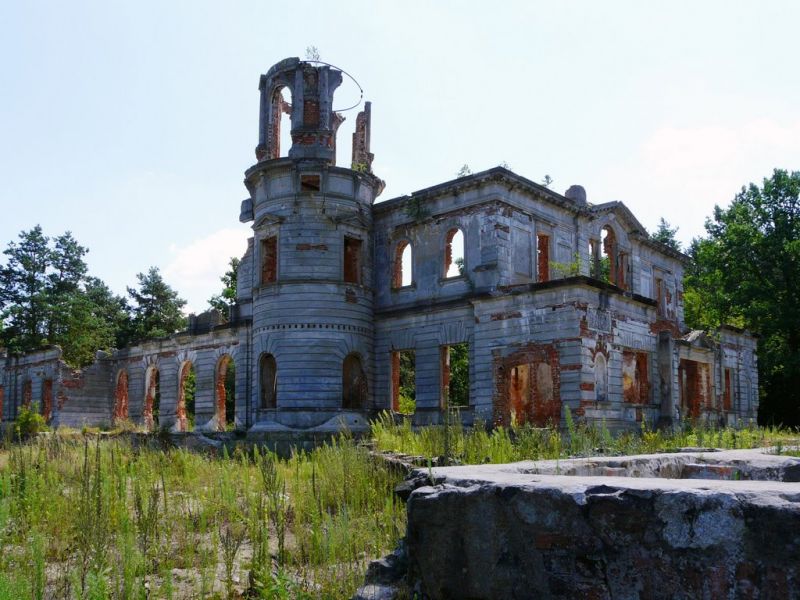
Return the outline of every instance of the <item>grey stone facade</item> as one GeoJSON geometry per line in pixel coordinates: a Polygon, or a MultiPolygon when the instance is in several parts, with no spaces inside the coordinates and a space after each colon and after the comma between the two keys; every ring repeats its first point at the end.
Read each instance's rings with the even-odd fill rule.
{"type": "Polygon", "coordinates": [[[196,372],[195,428],[217,430],[230,423],[257,436],[297,431],[361,430],[376,412],[398,408],[398,351],[415,351],[416,424],[439,422],[447,403],[450,345],[468,344],[469,400],[458,412],[465,422],[562,424],[568,408],[575,420],[603,421],[613,429],[640,427],[642,421],[672,425],[689,418],[736,425],[757,418],[758,386],[754,337],[730,328],[707,334],[687,331],[683,316],[683,271],[688,257],[650,239],[644,228],[621,202],[590,204],[579,185],[561,195],[501,167],[453,180],[375,205],[384,183],[372,173],[370,104],[357,116],[351,169],[335,167],[336,131],[343,118],[333,110],[333,96],[343,73],[327,65],[286,58],[262,77],[257,163],[244,173],[249,197],[241,203],[240,220],[252,224],[253,233],[238,273],[238,298],[227,323],[219,323],[208,314],[194,319],[188,332],[99,356],[96,364],[77,373],[67,368],[55,349],[21,357],[6,357],[0,387],[3,420],[13,420],[23,403],[49,404],[49,416],[57,425],[105,424],[120,416],[154,426],[153,406],[158,403],[158,425],[183,431],[191,421],[182,398],[189,364],[196,372]],[[225,411],[224,378],[235,367],[235,411],[225,411]],[[281,115],[290,115],[292,147],[280,153],[281,115]],[[285,88],[292,94],[290,104],[280,94],[285,88]]]}

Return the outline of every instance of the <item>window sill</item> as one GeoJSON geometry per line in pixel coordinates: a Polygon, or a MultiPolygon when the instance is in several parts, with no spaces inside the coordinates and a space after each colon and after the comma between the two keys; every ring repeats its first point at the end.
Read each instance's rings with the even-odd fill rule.
{"type": "Polygon", "coordinates": [[[458,276],[445,277],[439,278],[439,284],[442,285],[459,282],[464,282],[468,281],[467,275],[456,275],[458,276]]]}

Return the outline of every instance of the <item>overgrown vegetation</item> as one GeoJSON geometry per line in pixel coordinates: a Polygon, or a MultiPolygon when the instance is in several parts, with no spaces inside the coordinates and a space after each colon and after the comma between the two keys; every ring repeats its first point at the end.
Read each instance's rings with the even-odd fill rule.
{"type": "Polygon", "coordinates": [[[725,323],[747,328],[759,334],[758,347],[759,384],[761,395],[759,420],[763,423],[781,423],[792,426],[800,425],[800,284],[800,173],[776,169],[760,186],[752,184],[742,189],[728,208],[715,207],[713,217],[706,221],[706,237],[694,240],[689,251],[692,261],[686,277],[684,298],[687,324],[693,327],[709,329],[725,323]]]}
{"type": "MultiPolygon", "coordinates": [[[[346,436],[311,452],[298,452],[285,460],[259,448],[243,449],[213,457],[182,450],[134,446],[127,439],[56,433],[0,448],[0,600],[32,598],[128,599],[161,598],[341,598],[351,596],[363,580],[368,562],[394,548],[405,529],[405,508],[392,493],[402,477],[346,436]]],[[[386,413],[373,423],[372,434],[377,448],[463,463],[494,463],[604,454],[631,454],[694,447],[747,448],[771,445],[791,452],[799,442],[792,431],[752,427],[739,430],[686,427],[675,434],[653,431],[645,423],[640,430],[613,437],[604,426],[576,425],[568,416],[566,432],[520,425],[488,431],[483,427],[464,428],[458,418],[445,419],[446,425],[412,430],[408,420],[398,424],[386,413]]]]}
{"type": "Polygon", "coordinates": [[[158,450],[132,446],[123,440],[73,439],[51,434],[0,453],[0,599],[49,598],[265,598],[348,598],[362,582],[367,563],[393,549],[404,528],[404,507],[395,501],[392,491],[400,478],[347,437],[308,453],[299,452],[284,461],[258,448],[213,458],[181,450],[158,450]]]}
{"type": "Polygon", "coordinates": [[[681,430],[673,432],[654,430],[643,423],[640,429],[613,436],[603,424],[574,424],[567,411],[567,432],[551,428],[538,428],[528,425],[514,425],[509,428],[498,427],[489,431],[479,424],[473,428],[462,427],[458,418],[451,419],[448,426],[429,426],[415,431],[407,421],[396,423],[389,414],[384,414],[373,423],[372,434],[378,450],[397,452],[432,459],[442,457],[449,462],[464,464],[503,463],[524,460],[539,460],[603,454],[624,455],[674,450],[685,447],[748,448],[764,447],[796,441],[800,435],[785,429],[752,427],[743,429],[694,427],[687,423],[681,430]]]}

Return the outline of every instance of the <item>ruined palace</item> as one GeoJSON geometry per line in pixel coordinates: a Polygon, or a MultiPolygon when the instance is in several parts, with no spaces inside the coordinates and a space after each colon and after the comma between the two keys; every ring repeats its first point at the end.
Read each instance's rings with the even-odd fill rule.
{"type": "Polygon", "coordinates": [[[344,72],[324,63],[288,58],[273,66],[260,80],[260,119],[255,164],[244,173],[248,196],[241,204],[240,221],[252,224],[252,234],[238,272],[238,298],[229,315],[206,313],[191,318],[188,331],[107,353],[99,352],[94,364],[78,371],[64,364],[56,347],[21,356],[0,355],[0,412],[4,421],[14,420],[22,405],[37,406],[53,425],[108,424],[121,417],[152,428],[221,430],[230,424],[259,438],[282,432],[360,430],[380,411],[405,409],[416,424],[436,423],[450,407],[465,422],[563,424],[569,410],[573,420],[602,421],[611,429],[674,424],[690,418],[735,425],[757,418],[758,387],[754,336],[731,327],[712,332],[687,331],[684,320],[682,279],[687,256],[655,241],[622,202],[589,203],[585,190],[576,184],[561,194],[502,167],[460,177],[404,196],[375,203],[385,184],[372,170],[370,102],[357,114],[350,168],[336,167],[336,135],[343,118],[334,108],[333,98],[344,72]],[[451,358],[456,349],[466,370],[457,374],[465,393],[454,394],[451,358]],[[290,123],[291,148],[281,148],[281,119],[290,123]],[[193,407],[186,403],[187,380],[193,370],[193,407]],[[411,386],[413,404],[400,396],[411,386]],[[401,381],[402,370],[413,373],[412,381],[401,381]]]}

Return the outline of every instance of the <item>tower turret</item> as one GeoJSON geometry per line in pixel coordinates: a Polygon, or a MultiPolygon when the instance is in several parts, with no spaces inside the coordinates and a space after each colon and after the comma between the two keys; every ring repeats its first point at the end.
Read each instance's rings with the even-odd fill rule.
{"type": "Polygon", "coordinates": [[[260,80],[261,106],[256,164],[246,171],[245,182],[251,196],[242,203],[241,221],[253,223],[253,238],[240,273],[238,301],[243,315],[252,317],[252,364],[248,422],[256,424],[254,431],[278,428],[309,428],[344,417],[348,427],[366,426],[366,419],[374,406],[373,374],[372,204],[384,185],[371,171],[369,102],[356,118],[351,168],[335,167],[336,133],[344,118],[333,110],[333,94],[342,82],[343,71],[329,65],[289,58],[273,66],[260,80]],[[281,159],[280,124],[282,111],[290,114],[292,147],[281,159]],[[291,103],[284,98],[282,89],[289,88],[291,103]]]}

